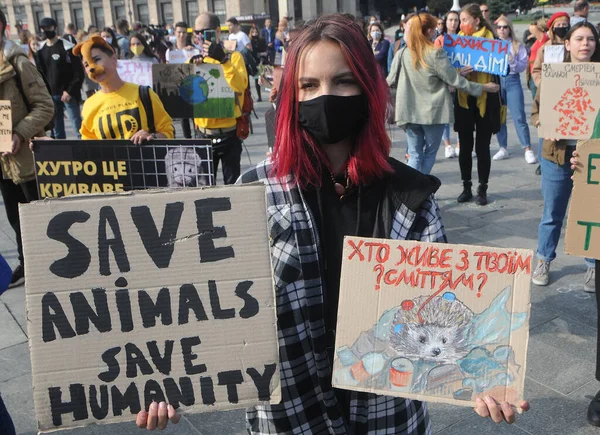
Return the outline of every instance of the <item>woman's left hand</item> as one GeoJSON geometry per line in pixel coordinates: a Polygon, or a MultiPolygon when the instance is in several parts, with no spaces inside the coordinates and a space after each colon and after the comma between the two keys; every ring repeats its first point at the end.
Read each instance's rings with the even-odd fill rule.
{"type": "MultiPolygon", "coordinates": [[[[486,396],[484,399],[480,398],[476,398],[476,405],[474,409],[478,415],[485,418],[490,417],[495,423],[500,423],[504,421],[509,424],[515,423],[515,411],[516,407],[514,407],[507,402],[500,404],[492,396],[486,396]]],[[[521,401],[519,407],[524,411],[528,411],[530,407],[528,401],[521,401]]]]}
{"type": "MultiPolygon", "coordinates": [[[[582,165],[579,161],[578,159],[579,155],[577,151],[575,149],[572,153],[572,156],[570,160],[571,165],[571,169],[575,172],[580,172],[582,169],[582,165]]],[[[574,180],[574,173],[571,177],[572,180],[574,180]]]]}
{"type": "Polygon", "coordinates": [[[145,141],[151,140],[152,139],[152,135],[146,131],[144,130],[139,130],[132,136],[130,140],[136,145],[140,145],[145,141]]]}

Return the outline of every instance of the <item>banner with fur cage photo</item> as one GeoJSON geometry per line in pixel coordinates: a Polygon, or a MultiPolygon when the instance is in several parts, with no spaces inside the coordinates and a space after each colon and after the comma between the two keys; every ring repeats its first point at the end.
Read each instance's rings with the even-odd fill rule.
{"type": "Polygon", "coordinates": [[[529,250],[429,243],[422,242],[346,237],[344,243],[333,373],[333,387],[473,407],[476,398],[488,395],[516,406],[523,397],[529,329],[530,285],[533,252],[529,250]]]}

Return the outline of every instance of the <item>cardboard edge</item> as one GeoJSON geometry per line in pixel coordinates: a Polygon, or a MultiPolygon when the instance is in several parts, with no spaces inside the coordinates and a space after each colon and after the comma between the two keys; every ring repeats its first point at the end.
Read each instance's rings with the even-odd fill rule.
{"type": "MultiPolygon", "coordinates": [[[[281,362],[279,356],[279,346],[278,329],[277,325],[278,321],[277,306],[277,296],[276,291],[274,271],[272,259],[272,250],[271,237],[269,227],[268,204],[268,192],[265,187],[265,193],[263,198],[265,211],[267,214],[267,218],[265,222],[265,227],[266,237],[268,244],[269,259],[271,278],[271,284],[273,295],[273,301],[274,321],[273,328],[275,335],[277,362],[277,372],[278,374],[277,383],[271,391],[270,404],[281,404],[282,400],[281,383],[281,362]]],[[[256,185],[264,186],[263,182],[254,182],[252,183],[243,184],[240,186],[258,186],[256,185]]]]}
{"type": "Polygon", "coordinates": [[[130,196],[150,194],[169,193],[175,193],[195,191],[212,190],[220,190],[233,187],[239,189],[252,187],[255,188],[261,186],[265,187],[263,182],[253,182],[244,184],[234,185],[201,186],[192,188],[181,189],[173,188],[160,188],[141,190],[132,190],[121,192],[112,192],[88,194],[77,194],[53,198],[46,198],[28,203],[20,203],[18,207],[26,207],[39,206],[48,202],[49,201],[69,201],[85,199],[94,199],[103,198],[103,199],[121,196],[130,196]]]}
{"type": "MultiPolygon", "coordinates": [[[[578,249],[571,249],[573,244],[572,237],[572,232],[567,230],[569,227],[573,227],[573,215],[571,212],[573,208],[575,194],[579,191],[580,179],[584,176],[583,172],[574,172],[573,186],[566,216],[567,224],[565,229],[564,252],[568,255],[580,257],[585,257],[576,251],[578,249]]],[[[587,139],[583,140],[579,140],[576,146],[576,150],[579,151],[591,142],[597,142],[599,139],[587,139]]]]}

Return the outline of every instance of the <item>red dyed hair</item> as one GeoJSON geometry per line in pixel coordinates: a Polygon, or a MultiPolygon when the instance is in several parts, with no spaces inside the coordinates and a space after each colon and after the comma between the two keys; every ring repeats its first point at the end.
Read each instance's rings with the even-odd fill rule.
{"type": "Polygon", "coordinates": [[[320,41],[330,41],[338,44],[352,72],[368,102],[369,110],[369,119],[357,137],[348,162],[349,177],[354,185],[364,184],[381,177],[392,170],[388,162],[391,146],[391,142],[386,130],[385,118],[389,89],[376,62],[370,45],[360,26],[344,15],[338,14],[321,16],[305,25],[294,37],[290,45],[280,86],[277,110],[276,142],[273,155],[273,175],[282,179],[293,173],[296,183],[303,188],[309,185],[320,186],[322,178],[322,162],[330,167],[328,159],[323,149],[299,123],[298,112],[298,73],[303,52],[308,47],[320,41]]]}

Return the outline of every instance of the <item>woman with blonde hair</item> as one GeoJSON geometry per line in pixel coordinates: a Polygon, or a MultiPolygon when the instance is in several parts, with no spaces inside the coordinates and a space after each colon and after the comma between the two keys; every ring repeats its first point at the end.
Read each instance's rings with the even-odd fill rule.
{"type": "MultiPolygon", "coordinates": [[[[412,17],[405,26],[405,37],[407,46],[398,51],[394,59],[391,71],[387,79],[389,86],[397,88],[395,121],[398,126],[404,128],[407,136],[409,160],[408,165],[428,175],[435,162],[436,155],[440,145],[445,125],[454,122],[452,99],[448,86],[458,89],[476,97],[484,92],[497,92],[499,88],[495,83],[480,84],[468,81],[454,68],[450,64],[447,55],[443,49],[436,48],[432,41],[436,33],[437,19],[427,13],[419,13],[412,17]]],[[[469,72],[468,68],[463,71],[469,72]]]]}
{"type": "MultiPolygon", "coordinates": [[[[501,92],[501,96],[502,100],[511,114],[516,132],[524,152],[525,161],[529,164],[533,164],[537,163],[537,159],[531,147],[531,141],[529,128],[525,113],[523,88],[521,84],[520,73],[526,70],[528,66],[528,57],[526,47],[515,39],[512,23],[506,16],[502,15],[495,21],[498,38],[502,40],[510,42],[509,63],[509,75],[500,78],[501,92]]],[[[508,140],[506,120],[504,120],[497,135],[499,146],[499,150],[493,157],[493,161],[502,160],[508,158],[509,154],[507,148],[508,144],[508,140]]]]}

